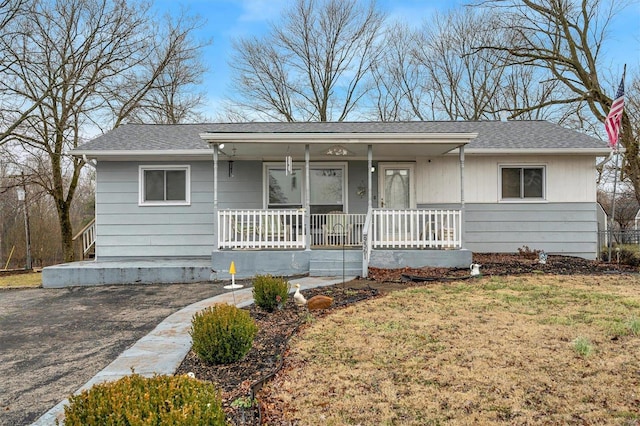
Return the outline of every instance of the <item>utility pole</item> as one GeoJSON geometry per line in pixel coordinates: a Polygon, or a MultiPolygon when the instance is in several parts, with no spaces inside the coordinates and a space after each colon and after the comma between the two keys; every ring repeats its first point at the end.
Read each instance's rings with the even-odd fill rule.
{"type": "Polygon", "coordinates": [[[24,172],[21,173],[22,183],[22,187],[17,187],[17,192],[18,200],[23,202],[25,230],[26,258],[25,270],[32,270],[31,244],[30,237],[30,230],[27,197],[26,184],[24,172]]]}

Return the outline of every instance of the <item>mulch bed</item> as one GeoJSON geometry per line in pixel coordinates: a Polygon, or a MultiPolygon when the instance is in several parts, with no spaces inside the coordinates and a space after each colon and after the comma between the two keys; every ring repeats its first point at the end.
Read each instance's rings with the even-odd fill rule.
{"type": "MultiPolygon", "coordinates": [[[[233,402],[241,398],[250,398],[280,367],[285,356],[289,339],[312,317],[319,318],[331,311],[364,300],[380,296],[381,292],[420,285],[426,285],[430,282],[467,278],[470,274],[468,268],[418,268],[386,269],[370,268],[370,279],[360,279],[330,287],[310,289],[302,292],[307,299],[315,295],[327,295],[334,298],[334,305],[328,310],[308,312],[306,308],[297,307],[291,297],[282,309],[269,314],[253,304],[247,308],[259,327],[252,349],[242,361],[227,365],[210,366],[202,363],[191,350],[175,374],[194,373],[198,379],[214,382],[221,388],[224,406],[229,420],[234,424],[260,424],[260,411],[236,406],[233,402]]],[[[517,275],[534,273],[568,275],[638,272],[638,268],[605,263],[566,256],[548,256],[546,264],[539,263],[537,255],[529,254],[523,255],[489,254],[474,255],[473,261],[481,265],[481,275],[517,275]]]]}

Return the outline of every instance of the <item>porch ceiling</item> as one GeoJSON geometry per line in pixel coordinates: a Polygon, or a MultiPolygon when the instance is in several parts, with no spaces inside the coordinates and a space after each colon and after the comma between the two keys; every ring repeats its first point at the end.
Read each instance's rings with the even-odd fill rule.
{"type": "Polygon", "coordinates": [[[263,160],[280,159],[286,155],[290,155],[297,161],[304,160],[305,152],[305,145],[309,144],[310,156],[311,161],[352,160],[367,160],[367,145],[372,145],[373,160],[412,159],[416,157],[431,157],[443,155],[469,142],[476,137],[476,133],[437,134],[367,135],[306,134],[302,135],[280,134],[268,134],[264,135],[248,134],[243,135],[233,134],[206,133],[199,136],[211,144],[225,145],[221,150],[221,159],[254,160],[263,160]],[[331,155],[326,152],[335,146],[344,147],[348,153],[347,155],[331,155]]]}

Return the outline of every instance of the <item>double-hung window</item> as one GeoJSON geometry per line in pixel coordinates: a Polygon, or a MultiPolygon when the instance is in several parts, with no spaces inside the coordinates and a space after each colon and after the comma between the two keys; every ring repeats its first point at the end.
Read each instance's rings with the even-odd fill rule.
{"type": "Polygon", "coordinates": [[[289,173],[283,166],[266,166],[266,200],[268,208],[296,208],[302,206],[303,173],[300,167],[294,166],[289,173]]]}
{"type": "MultiPolygon", "coordinates": [[[[309,196],[311,213],[326,213],[332,211],[343,211],[346,204],[346,163],[311,163],[309,173],[309,196]]],[[[304,202],[304,167],[295,164],[288,174],[282,165],[268,164],[265,167],[265,195],[267,208],[297,208],[302,206],[304,202]]]]}
{"type": "Polygon", "coordinates": [[[190,167],[187,165],[173,165],[169,166],[145,165],[139,167],[139,205],[190,205],[190,167]]]}
{"type": "Polygon", "coordinates": [[[536,165],[534,166],[518,166],[504,165],[500,167],[500,178],[501,200],[505,201],[520,200],[545,200],[545,167],[536,165]]]}
{"type": "Polygon", "coordinates": [[[346,165],[338,164],[310,164],[310,212],[313,214],[322,214],[336,211],[340,211],[344,212],[345,200],[345,189],[346,165]]]}

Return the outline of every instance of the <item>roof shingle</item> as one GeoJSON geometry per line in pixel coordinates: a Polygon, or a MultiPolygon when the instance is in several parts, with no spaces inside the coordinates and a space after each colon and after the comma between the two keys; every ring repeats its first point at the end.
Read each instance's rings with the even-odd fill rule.
{"type": "Polygon", "coordinates": [[[479,135],[467,147],[471,149],[574,149],[599,149],[606,148],[606,143],[588,135],[545,121],[433,121],[427,122],[413,121],[411,122],[292,122],[209,123],[166,125],[144,124],[127,124],[98,137],[79,147],[80,151],[117,151],[196,150],[209,148],[199,135],[206,132],[223,133],[350,133],[356,134],[379,133],[468,133],[475,132],[479,135]]]}

